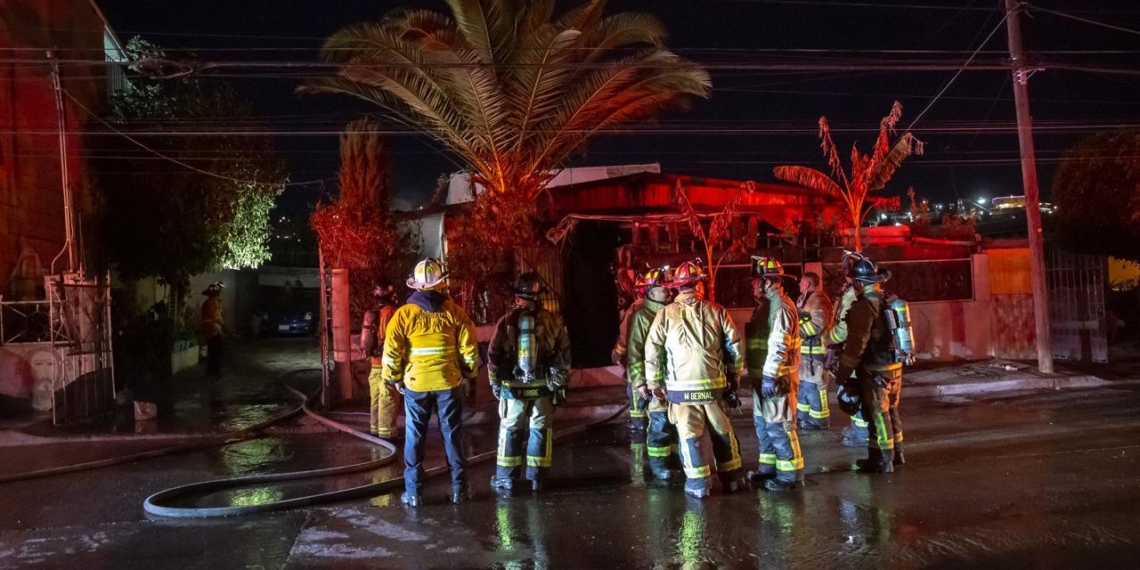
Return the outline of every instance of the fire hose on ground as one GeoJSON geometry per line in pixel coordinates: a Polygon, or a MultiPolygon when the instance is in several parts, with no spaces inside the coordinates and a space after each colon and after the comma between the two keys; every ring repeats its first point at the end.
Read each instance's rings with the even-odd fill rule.
{"type": "MultiPolygon", "coordinates": [[[[398,459],[399,455],[394,445],[386,440],[362,433],[311,410],[308,405],[308,398],[294,389],[287,387],[294,394],[306,399],[301,407],[303,412],[322,424],[383,447],[390,452],[386,457],[373,461],[341,467],[214,480],[180,486],[154,493],[144,501],[144,510],[151,515],[172,518],[204,518],[253,514],[323,504],[381,494],[403,487],[404,478],[400,476],[351,488],[253,505],[218,507],[169,507],[167,501],[188,496],[208,494],[227,489],[265,483],[310,479],[373,470],[387,465],[398,459]]],[[[623,406],[614,413],[602,419],[555,431],[555,441],[576,435],[594,427],[608,423],[624,413],[628,406],[623,406]]],[[[468,466],[478,465],[496,457],[496,451],[489,451],[467,458],[468,466]]],[[[449,472],[446,464],[425,470],[424,477],[429,479],[449,472]]]]}
{"type": "MultiPolygon", "coordinates": [[[[340,467],[220,479],[179,486],[154,493],[145,499],[143,506],[147,514],[171,518],[202,518],[253,514],[316,505],[386,493],[403,485],[402,476],[351,488],[253,505],[218,507],[179,507],[170,505],[169,501],[190,496],[209,494],[224,490],[258,484],[313,479],[361,472],[383,468],[400,458],[396,447],[387,440],[358,431],[344,424],[328,418],[311,409],[309,404],[317,395],[307,395],[286,384],[285,388],[302,402],[298,406],[251,426],[195,442],[93,461],[0,476],[0,484],[41,478],[84,471],[227,445],[258,437],[261,431],[303,413],[326,426],[372,443],[388,451],[387,455],[379,459],[340,467]]],[[[611,421],[623,414],[628,406],[624,406],[603,419],[555,431],[554,441],[562,440],[611,421]]],[[[494,450],[467,458],[469,466],[481,464],[495,457],[494,450]]],[[[430,478],[447,473],[447,465],[425,470],[425,477],[430,478]]],[[[304,369],[287,372],[284,376],[319,369],[304,369]]]]}

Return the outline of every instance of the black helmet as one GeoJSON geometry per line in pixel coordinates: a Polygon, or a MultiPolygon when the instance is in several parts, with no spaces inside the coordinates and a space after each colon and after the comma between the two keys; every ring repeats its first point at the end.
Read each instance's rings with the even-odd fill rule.
{"type": "Polygon", "coordinates": [[[517,277],[514,287],[517,296],[530,301],[536,301],[545,290],[538,273],[532,271],[521,274],[517,277]]]}
{"type": "Polygon", "coordinates": [[[856,383],[851,378],[838,383],[837,397],[838,405],[841,411],[847,415],[852,416],[859,412],[861,407],[856,383]]]}
{"type": "Polygon", "coordinates": [[[390,301],[395,298],[396,291],[395,287],[389,280],[382,280],[373,289],[372,294],[375,299],[379,301],[390,301]]]}
{"type": "Polygon", "coordinates": [[[882,283],[890,279],[891,275],[890,271],[879,267],[875,262],[860,253],[847,251],[844,255],[842,264],[847,275],[849,277],[856,281],[867,283],[882,283]]]}

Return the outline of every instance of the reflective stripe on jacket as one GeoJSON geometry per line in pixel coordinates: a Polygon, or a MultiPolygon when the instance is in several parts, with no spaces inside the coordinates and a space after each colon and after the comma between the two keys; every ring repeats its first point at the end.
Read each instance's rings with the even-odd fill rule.
{"type": "Polygon", "coordinates": [[[382,363],[384,381],[404,382],[407,387],[418,392],[450,389],[458,386],[463,378],[473,379],[477,374],[478,356],[474,324],[464,310],[451,300],[444,300],[439,311],[428,311],[414,304],[405,304],[393,313],[386,329],[382,363]]]}
{"type": "Polygon", "coordinates": [[[642,307],[633,314],[629,324],[628,343],[628,361],[627,374],[630,382],[635,388],[646,384],[645,363],[645,345],[649,330],[657,314],[666,304],[646,299],[642,307]]]}
{"type": "Polygon", "coordinates": [[[568,380],[571,368],[571,358],[569,338],[561,317],[540,307],[531,309],[535,322],[534,340],[536,344],[536,361],[533,382],[526,382],[516,376],[518,356],[518,316],[523,309],[515,308],[498,320],[489,348],[488,359],[488,373],[490,381],[502,383],[509,388],[508,395],[524,398],[549,396],[548,383],[565,385],[568,380]]]}
{"type": "Polygon", "coordinates": [[[901,364],[889,362],[874,363],[874,344],[881,344],[882,336],[888,334],[881,315],[886,306],[881,289],[873,285],[866,285],[863,293],[853,304],[845,320],[847,324],[847,338],[840,356],[840,378],[849,377],[849,373],[861,366],[867,371],[901,371],[901,364]]]}
{"type": "Polygon", "coordinates": [[[856,294],[854,288],[848,288],[843,292],[838,301],[834,304],[834,308],[831,329],[826,333],[827,343],[828,346],[840,344],[846,341],[848,334],[848,326],[846,321],[847,315],[856,298],[856,294]]]}
{"type": "Polygon", "coordinates": [[[831,315],[831,303],[825,296],[816,291],[809,291],[797,300],[797,307],[799,314],[799,330],[801,338],[801,354],[821,359],[826,351],[823,341],[823,337],[828,331],[828,320],[831,315]]]}
{"type": "Polygon", "coordinates": [[[750,323],[747,329],[749,375],[755,377],[767,376],[774,378],[797,376],[800,360],[801,341],[798,314],[790,298],[780,292],[770,292],[765,295],[764,301],[753,315],[754,321],[761,318],[765,320],[750,323]],[[767,312],[762,310],[766,306],[767,312]]]}
{"type": "Polygon", "coordinates": [[[646,298],[638,298],[620,316],[619,334],[612,351],[615,360],[619,361],[624,368],[629,366],[628,351],[629,329],[633,316],[645,305],[646,298]]]}
{"type": "MultiPolygon", "coordinates": [[[[396,310],[394,306],[385,304],[378,309],[377,316],[376,341],[376,346],[381,348],[382,352],[385,342],[387,327],[391,320],[396,310]]],[[[383,362],[383,356],[371,356],[371,365],[374,367],[381,367],[383,362]]]]}
{"type": "Polygon", "coordinates": [[[645,372],[648,385],[652,390],[664,386],[668,393],[669,400],[675,403],[708,403],[718,400],[727,385],[726,374],[737,378],[743,373],[744,363],[740,336],[727,311],[719,305],[702,299],[690,291],[678,295],[674,302],[659,310],[649,330],[645,346],[645,372]]]}

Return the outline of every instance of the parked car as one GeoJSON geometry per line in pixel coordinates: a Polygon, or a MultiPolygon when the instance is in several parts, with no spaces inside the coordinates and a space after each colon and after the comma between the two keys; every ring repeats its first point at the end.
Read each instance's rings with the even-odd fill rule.
{"type": "Polygon", "coordinates": [[[319,301],[317,291],[293,291],[279,297],[275,302],[270,303],[270,307],[261,313],[261,333],[269,335],[310,335],[318,333],[319,315],[319,301]]]}

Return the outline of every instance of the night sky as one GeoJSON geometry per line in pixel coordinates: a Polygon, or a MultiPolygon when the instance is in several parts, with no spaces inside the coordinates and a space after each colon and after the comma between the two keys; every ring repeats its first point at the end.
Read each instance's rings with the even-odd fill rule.
{"type": "MultiPolygon", "coordinates": [[[[665,114],[651,134],[614,135],[594,145],[577,165],[661,162],[664,172],[773,182],[772,166],[802,163],[825,169],[815,134],[818,116],[828,116],[840,149],[870,146],[879,121],[896,98],[904,105],[903,127],[908,126],[952,77],[956,71],[867,71],[865,66],[886,62],[961,65],[994,29],[998,28],[972,65],[994,66],[1007,60],[1007,42],[999,0],[623,0],[610,0],[609,11],[643,10],[661,17],[670,33],[669,47],[685,57],[714,66],[712,99],[697,101],[689,112],[665,114]],[[788,71],[756,70],[757,64],[796,64],[788,71]],[[844,66],[844,70],[820,70],[819,64],[844,66]]],[[[314,61],[321,41],[343,25],[376,19],[399,5],[445,10],[443,0],[284,0],[266,1],[210,0],[146,2],[135,0],[98,0],[122,40],[138,35],[165,47],[174,58],[193,50],[201,60],[314,61]]],[[[1022,20],[1027,50],[1044,68],[1029,83],[1043,197],[1049,197],[1052,174],[1063,151],[1085,133],[1140,124],[1140,35],[1098,27],[1040,12],[1022,20]],[[1050,69],[1050,64],[1132,69],[1130,74],[1050,69]]],[[[882,195],[903,195],[909,186],[935,202],[1022,193],[1013,99],[1008,72],[966,69],[913,128],[926,145],[926,154],[907,161],[882,195]]],[[[288,157],[292,181],[329,180],[323,192],[334,192],[338,153],[336,131],[373,107],[344,97],[295,95],[303,76],[296,69],[222,71],[257,108],[263,129],[277,133],[276,146],[288,157]]],[[[390,138],[397,195],[402,203],[414,205],[427,199],[439,174],[459,169],[426,138],[398,133],[390,138]]],[[[1140,29],[1140,5],[1134,0],[1039,0],[1036,5],[1134,30],[1140,29]]],[[[290,188],[281,202],[285,213],[302,213],[323,191],[311,186],[290,188]]]]}

